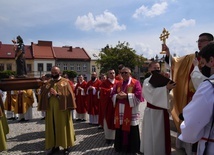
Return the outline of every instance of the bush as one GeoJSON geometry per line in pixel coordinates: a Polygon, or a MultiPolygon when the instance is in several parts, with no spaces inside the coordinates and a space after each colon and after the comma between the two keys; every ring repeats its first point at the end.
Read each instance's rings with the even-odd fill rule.
{"type": "Polygon", "coordinates": [[[7,70],[5,71],[0,71],[0,80],[5,78],[9,78],[10,75],[14,75],[15,77],[16,73],[15,71],[7,70]]]}

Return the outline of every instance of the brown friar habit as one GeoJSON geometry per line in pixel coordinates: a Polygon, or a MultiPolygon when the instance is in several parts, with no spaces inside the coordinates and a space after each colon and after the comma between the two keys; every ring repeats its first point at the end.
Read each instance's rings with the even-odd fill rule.
{"type": "Polygon", "coordinates": [[[48,109],[49,101],[50,94],[49,93],[51,88],[56,87],[56,89],[59,95],[59,109],[61,110],[65,110],[69,109],[72,110],[76,108],[76,106],[74,94],[72,89],[67,79],[61,77],[60,79],[56,81],[54,80],[50,80],[42,86],[41,91],[41,99],[39,105],[38,110],[45,111],[48,109]]]}

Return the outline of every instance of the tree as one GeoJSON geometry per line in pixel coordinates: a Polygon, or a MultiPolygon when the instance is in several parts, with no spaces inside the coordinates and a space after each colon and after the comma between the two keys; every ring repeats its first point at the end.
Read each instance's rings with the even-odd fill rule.
{"type": "Polygon", "coordinates": [[[129,47],[129,43],[127,42],[122,42],[124,43],[119,42],[117,43],[119,44],[114,47],[109,47],[109,45],[108,45],[101,50],[99,55],[99,59],[97,61],[98,65],[99,63],[101,67],[101,73],[105,73],[110,69],[114,69],[117,73],[117,69],[120,64],[122,64],[127,67],[129,67],[132,71],[136,68],[135,67],[142,63],[139,63],[139,56],[137,55],[135,50],[129,47]]]}
{"type": "Polygon", "coordinates": [[[77,77],[77,73],[74,71],[70,70],[66,70],[62,72],[64,73],[62,74],[67,74],[69,79],[75,79],[73,78],[77,77]]]}

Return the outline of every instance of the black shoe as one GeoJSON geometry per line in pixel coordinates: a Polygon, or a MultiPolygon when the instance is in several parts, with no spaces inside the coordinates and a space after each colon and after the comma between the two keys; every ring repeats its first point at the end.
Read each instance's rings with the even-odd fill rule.
{"type": "Polygon", "coordinates": [[[81,121],[81,119],[76,119],[76,121],[81,121]]]}
{"type": "Polygon", "coordinates": [[[87,120],[83,119],[80,121],[84,122],[87,120]]]}
{"type": "Polygon", "coordinates": [[[40,120],[45,120],[45,117],[44,117],[40,120]]]}
{"type": "Polygon", "coordinates": [[[60,151],[59,147],[54,147],[53,152],[54,153],[60,151]]]}
{"type": "Polygon", "coordinates": [[[7,120],[16,120],[16,117],[10,117],[12,118],[8,118],[7,120]]]}
{"type": "Polygon", "coordinates": [[[108,144],[109,145],[114,143],[114,140],[108,139],[106,139],[106,144],[108,144]]]}
{"type": "Polygon", "coordinates": [[[49,151],[48,151],[46,155],[52,155],[60,150],[59,147],[54,147],[49,151]]]}
{"type": "Polygon", "coordinates": [[[52,155],[53,154],[54,146],[51,150],[47,151],[46,155],[52,155]]]}
{"type": "Polygon", "coordinates": [[[30,121],[25,119],[25,118],[23,118],[17,122],[25,122],[30,121]]]}
{"type": "Polygon", "coordinates": [[[99,126],[98,129],[103,129],[103,127],[101,126],[99,126]]]}
{"type": "Polygon", "coordinates": [[[106,144],[111,144],[111,140],[107,139],[106,140],[106,144]]]}
{"type": "Polygon", "coordinates": [[[64,155],[69,155],[70,151],[69,153],[69,149],[64,149],[63,152],[64,155]]]}

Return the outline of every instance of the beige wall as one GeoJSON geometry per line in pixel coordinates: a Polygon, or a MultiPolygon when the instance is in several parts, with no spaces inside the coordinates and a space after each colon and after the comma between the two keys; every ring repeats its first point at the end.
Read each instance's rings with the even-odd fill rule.
{"type": "Polygon", "coordinates": [[[16,63],[14,59],[0,59],[0,64],[4,64],[4,70],[6,70],[6,65],[8,64],[12,64],[12,71],[16,71],[16,63]]]}
{"type": "Polygon", "coordinates": [[[97,66],[96,61],[97,60],[91,60],[90,67],[90,75],[92,72],[92,66],[95,66],[96,68],[96,72],[98,77],[99,77],[100,71],[100,66],[97,66]]]}
{"type": "MultiPolygon", "coordinates": [[[[0,59],[0,64],[4,64],[4,70],[7,70],[6,66],[8,65],[6,64],[12,64],[12,71],[16,71],[16,63],[14,59],[0,59]]],[[[34,60],[29,59],[31,60],[26,60],[26,64],[31,64],[31,68],[32,72],[34,72],[33,67],[34,69],[34,62],[33,64],[34,60]]],[[[33,73],[28,73],[30,75],[33,73]]]]}

